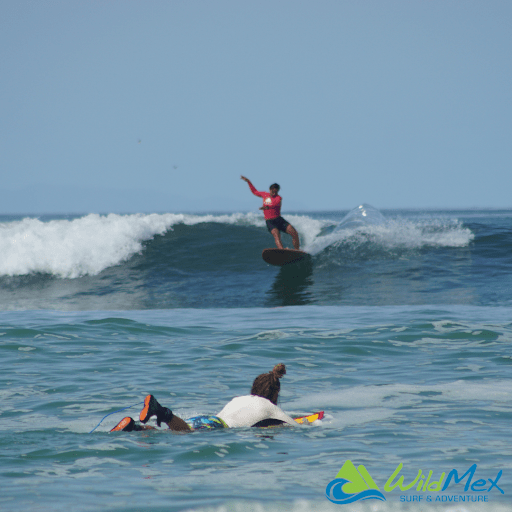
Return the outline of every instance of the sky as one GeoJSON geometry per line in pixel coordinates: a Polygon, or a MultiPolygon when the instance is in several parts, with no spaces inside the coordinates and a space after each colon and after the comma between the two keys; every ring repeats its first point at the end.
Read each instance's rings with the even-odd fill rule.
{"type": "Polygon", "coordinates": [[[512,2],[508,0],[372,0],[268,0],[68,1],[0,0],[0,213],[61,213],[257,211],[262,201],[251,195],[240,174],[249,177],[258,190],[267,190],[272,182],[280,183],[284,212],[288,210],[347,210],[365,202],[377,208],[512,208],[512,2]]]}

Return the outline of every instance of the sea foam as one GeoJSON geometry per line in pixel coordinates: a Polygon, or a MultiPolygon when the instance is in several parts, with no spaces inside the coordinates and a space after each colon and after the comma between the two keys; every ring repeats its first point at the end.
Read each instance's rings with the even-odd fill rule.
{"type": "Polygon", "coordinates": [[[63,278],[75,278],[87,275],[97,275],[106,268],[122,263],[142,250],[142,242],[171,230],[173,225],[180,223],[191,225],[201,222],[212,222],[233,223],[252,220],[241,215],[207,216],[176,214],[123,215],[111,214],[105,216],[92,214],[72,220],[53,220],[44,222],[36,218],[28,218],[18,221],[0,224],[0,251],[2,255],[0,262],[0,275],[14,276],[35,273],[51,274],[63,278]]]}
{"type": "Polygon", "coordinates": [[[386,218],[377,210],[368,205],[360,205],[349,212],[331,233],[317,237],[310,243],[309,249],[312,254],[317,254],[328,247],[335,248],[348,248],[352,251],[356,251],[361,247],[370,245],[385,251],[406,250],[414,250],[426,247],[466,247],[474,238],[474,234],[457,219],[442,217],[436,217],[416,219],[406,218],[386,218]]]}
{"type": "MultiPolygon", "coordinates": [[[[164,234],[178,224],[182,224],[190,226],[202,223],[218,223],[230,225],[249,225],[264,228],[265,224],[261,215],[254,213],[235,213],[222,215],[162,214],[141,214],[125,215],[111,214],[104,216],[93,214],[70,220],[63,219],[44,222],[36,218],[26,218],[22,220],[0,224],[0,275],[9,276],[18,276],[36,273],[48,274],[63,278],[76,278],[88,275],[96,275],[108,268],[122,263],[143,250],[143,242],[164,234]]],[[[314,240],[324,223],[304,216],[290,216],[307,243],[314,240]]]]}
{"type": "MultiPolygon", "coordinates": [[[[215,214],[198,215],[188,214],[138,214],[126,215],[110,214],[105,216],[93,214],[78,218],[43,221],[37,218],[27,218],[17,221],[0,223],[0,276],[20,276],[38,273],[51,275],[62,278],[76,278],[88,275],[96,275],[110,267],[119,265],[143,251],[145,242],[172,230],[178,224],[191,226],[203,223],[218,223],[227,225],[254,226],[266,230],[265,222],[260,213],[234,213],[225,215],[215,214]]],[[[375,214],[371,218],[362,216],[360,222],[354,223],[354,214],[349,223],[337,225],[334,220],[313,218],[307,215],[287,215],[286,219],[296,228],[300,235],[302,249],[314,255],[328,248],[349,248],[357,253],[358,248],[368,244],[380,250],[415,249],[427,246],[458,247],[467,246],[475,236],[457,220],[433,218],[420,220],[400,219],[385,220],[377,211],[380,222],[374,222],[375,214]],[[323,234],[333,228],[331,233],[323,234]]],[[[269,234],[269,246],[274,244],[269,234]]]]}
{"type": "Polygon", "coordinates": [[[0,250],[3,256],[0,262],[0,275],[24,275],[32,273],[45,273],[68,278],[74,278],[89,274],[97,274],[106,268],[120,263],[141,250],[141,242],[163,233],[171,227],[172,220],[161,215],[136,215],[124,216],[112,214],[107,216],[92,214],[73,220],[54,220],[46,222],[33,218],[26,218],[20,221],[0,224],[0,250]]]}

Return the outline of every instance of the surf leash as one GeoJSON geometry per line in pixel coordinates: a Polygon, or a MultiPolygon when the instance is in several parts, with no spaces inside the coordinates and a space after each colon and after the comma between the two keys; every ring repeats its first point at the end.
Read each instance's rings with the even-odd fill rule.
{"type": "Polygon", "coordinates": [[[90,434],[96,430],[100,425],[102,423],[104,419],[113,414],[118,413],[130,408],[140,405],[144,403],[144,401],[138,403],[121,409],[108,414],[103,417],[98,424],[98,425],[91,430],[90,434]]]}

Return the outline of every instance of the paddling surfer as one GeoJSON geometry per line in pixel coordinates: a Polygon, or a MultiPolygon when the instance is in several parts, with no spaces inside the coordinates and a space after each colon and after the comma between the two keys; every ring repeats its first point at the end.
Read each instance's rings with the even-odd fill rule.
{"type": "Polygon", "coordinates": [[[144,406],[139,416],[140,421],[143,425],[137,424],[132,417],[124,417],[111,431],[132,431],[151,430],[155,427],[145,425],[152,416],[156,416],[158,427],[164,422],[172,431],[190,431],[202,429],[208,429],[232,427],[265,427],[285,424],[296,425],[294,420],[277,406],[280,389],[280,380],[286,373],[286,367],[282,363],[276,365],[270,372],[259,375],[253,382],[250,395],[238,396],[231,400],[217,415],[197,416],[188,420],[184,420],[176,415],[169,409],[160,405],[153,395],[147,395],[144,401],[144,406]]]}
{"type": "Polygon", "coordinates": [[[268,231],[273,235],[277,248],[282,249],[284,248],[281,241],[281,231],[289,234],[292,238],[294,249],[299,250],[300,244],[298,234],[294,227],[283,218],[280,214],[282,199],[279,194],[280,186],[276,183],[271,185],[268,192],[261,192],[256,189],[248,178],[241,176],[241,179],[247,182],[252,193],[257,196],[263,198],[263,206],[259,208],[263,211],[267,226],[268,231]]]}

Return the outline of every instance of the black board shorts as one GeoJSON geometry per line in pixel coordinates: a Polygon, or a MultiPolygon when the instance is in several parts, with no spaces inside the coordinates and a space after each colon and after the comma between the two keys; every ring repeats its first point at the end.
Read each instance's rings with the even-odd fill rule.
{"type": "Polygon", "coordinates": [[[287,227],[290,225],[283,217],[280,216],[273,219],[266,220],[266,222],[267,228],[269,232],[273,232],[271,231],[276,228],[282,232],[286,232],[287,227]]]}

